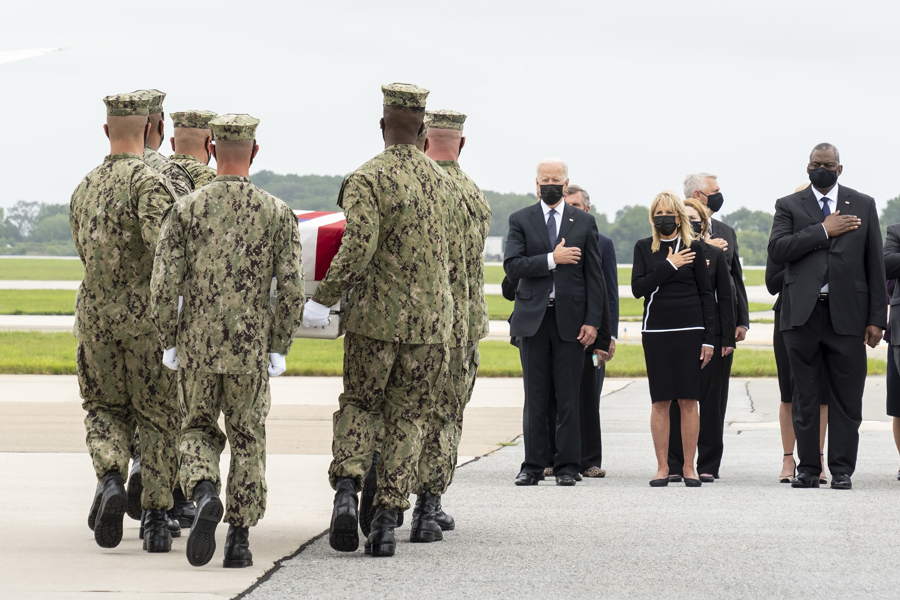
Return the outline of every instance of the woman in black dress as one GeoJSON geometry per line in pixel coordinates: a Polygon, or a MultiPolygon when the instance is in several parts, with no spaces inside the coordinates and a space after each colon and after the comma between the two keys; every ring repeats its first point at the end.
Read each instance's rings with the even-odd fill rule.
{"type": "Polygon", "coordinates": [[[694,240],[693,231],[680,198],[675,192],[662,192],[655,197],[650,208],[649,218],[653,226],[653,237],[640,240],[635,244],[632,278],[632,292],[636,298],[644,298],[642,338],[652,403],[651,430],[659,469],[649,485],[659,488],[668,484],[668,465],[669,411],[672,400],[678,402],[681,412],[681,431],[685,461],[682,472],[686,486],[697,487],[701,485],[694,464],[699,428],[698,400],[700,393],[700,371],[712,358],[715,339],[715,301],[711,290],[704,249],[701,242],[694,240]]]}

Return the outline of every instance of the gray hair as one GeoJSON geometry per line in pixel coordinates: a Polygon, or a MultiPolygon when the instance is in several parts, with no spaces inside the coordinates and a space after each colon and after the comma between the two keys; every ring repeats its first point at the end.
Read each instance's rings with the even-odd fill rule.
{"type": "Polygon", "coordinates": [[[838,163],[840,164],[840,156],[837,147],[830,143],[818,143],[812,150],[810,154],[810,162],[814,152],[822,150],[822,151],[833,150],[835,154],[838,163]]]}
{"type": "Polygon", "coordinates": [[[568,187],[568,194],[578,193],[582,193],[583,201],[585,208],[589,208],[591,205],[590,201],[590,197],[587,191],[583,188],[579,186],[570,184],[568,187]]]}
{"type": "Polygon", "coordinates": [[[540,161],[537,165],[536,169],[536,173],[539,177],[540,168],[545,165],[562,165],[566,176],[568,179],[568,167],[566,162],[558,158],[549,157],[540,161]]]}
{"type": "Polygon", "coordinates": [[[706,188],[708,178],[717,179],[716,175],[701,172],[687,175],[683,184],[685,198],[693,197],[694,192],[698,190],[702,190],[706,188]]]}

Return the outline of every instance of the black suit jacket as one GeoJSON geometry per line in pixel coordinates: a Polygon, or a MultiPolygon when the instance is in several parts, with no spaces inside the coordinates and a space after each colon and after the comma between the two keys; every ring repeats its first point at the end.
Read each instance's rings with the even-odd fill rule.
{"type": "Polygon", "coordinates": [[[773,295],[777,296],[774,304],[772,310],[778,312],[781,308],[781,294],[783,287],[785,269],[786,265],[782,264],[776,264],[769,255],[767,259],[765,274],[765,281],[768,292],[773,295]]]}
{"type": "Polygon", "coordinates": [[[720,249],[705,243],[703,243],[706,258],[709,262],[708,269],[711,288],[715,295],[716,307],[715,335],[721,335],[722,347],[735,347],[735,331],[736,327],[735,310],[735,304],[733,296],[733,282],[728,267],[725,253],[720,249]]]}
{"type": "Polygon", "coordinates": [[[829,274],[829,304],[834,330],[841,335],[863,336],[868,325],[885,328],[887,323],[887,298],[882,241],[876,206],[873,198],[841,185],[838,190],[837,207],[843,215],[855,215],[861,219],[860,228],[829,239],[823,227],[824,216],[811,187],[778,200],[767,252],[774,263],[786,263],[782,300],[780,329],[787,330],[801,326],[807,322],[817,300],[826,268],[829,274]]]}
{"type": "Polygon", "coordinates": [[[716,219],[712,219],[712,238],[724,239],[727,243],[727,248],[724,252],[726,261],[732,281],[732,295],[735,306],[736,326],[742,326],[749,329],[749,303],[743,279],[742,267],[740,261],[738,243],[736,233],[732,227],[716,219]]]}
{"type": "Polygon", "coordinates": [[[556,244],[551,246],[542,209],[539,203],[517,211],[510,216],[504,266],[507,277],[517,282],[514,311],[510,323],[510,335],[517,337],[531,337],[537,332],[546,311],[552,286],[555,285],[556,320],[560,338],[566,341],[576,342],[582,325],[590,325],[598,328],[598,342],[609,344],[608,330],[604,341],[599,334],[604,327],[604,309],[608,310],[601,258],[597,237],[599,233],[593,216],[561,202],[562,214],[559,220],[556,244]],[[567,247],[579,247],[582,253],[579,262],[573,265],[559,265],[551,272],[548,267],[547,256],[564,237],[567,247]]]}
{"type": "Polygon", "coordinates": [[[609,318],[609,327],[611,332],[611,336],[616,336],[618,331],[619,311],[619,299],[617,265],[614,243],[612,239],[602,234],[598,234],[598,239],[602,260],[602,267],[607,294],[609,318]]]}
{"type": "MultiPolygon", "coordinates": [[[[896,280],[900,279],[900,224],[892,224],[887,229],[887,237],[884,246],[884,254],[885,274],[887,279],[896,280]]],[[[890,345],[895,346],[900,345],[900,334],[894,335],[894,332],[900,332],[900,296],[900,286],[895,283],[893,293],[890,297],[890,328],[891,332],[890,345]]]]}

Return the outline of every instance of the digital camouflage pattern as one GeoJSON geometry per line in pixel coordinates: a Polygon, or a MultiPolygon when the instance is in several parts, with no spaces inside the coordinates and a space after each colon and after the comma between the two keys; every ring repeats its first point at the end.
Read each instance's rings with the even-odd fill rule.
{"type": "Polygon", "coordinates": [[[383,421],[384,431],[380,460],[377,467],[378,489],[374,505],[405,510],[409,508],[408,496],[415,481],[417,458],[420,452],[425,417],[433,408],[445,385],[448,371],[448,350],[445,344],[424,344],[412,345],[378,340],[350,332],[344,339],[344,391],[339,397],[339,408],[334,415],[333,460],[329,469],[329,478],[333,488],[338,477],[354,478],[357,491],[361,491],[363,480],[370,467],[378,433],[383,421]]]}
{"type": "Polygon", "coordinates": [[[145,96],[149,101],[149,115],[158,114],[163,112],[163,104],[166,97],[166,93],[155,89],[145,89],[143,90],[137,90],[132,94],[145,96]]]}
{"type": "Polygon", "coordinates": [[[227,114],[223,115],[219,115],[209,121],[209,125],[212,132],[213,140],[220,141],[255,140],[257,127],[260,121],[257,119],[247,114],[227,114]]]}
{"type": "Polygon", "coordinates": [[[382,85],[383,99],[384,106],[395,106],[411,108],[424,108],[426,105],[426,99],[430,91],[414,84],[400,83],[392,83],[394,84],[382,85]]]}
{"type": "Polygon", "coordinates": [[[150,279],[154,254],[162,222],[174,201],[174,196],[166,181],[135,154],[123,153],[106,156],[102,164],[86,175],[72,195],[70,205],[70,225],[74,241],[84,268],[84,275],[76,298],[74,334],[81,341],[108,342],[155,332],[150,317],[150,279]]]}
{"type": "Polygon", "coordinates": [[[130,93],[132,94],[119,94],[107,96],[103,100],[107,109],[107,116],[147,116],[150,114],[149,110],[150,102],[148,97],[140,94],[130,93]]]}
{"type": "Polygon", "coordinates": [[[426,116],[430,118],[430,127],[437,129],[463,130],[464,125],[467,115],[455,111],[443,110],[427,111],[426,116]]]}
{"type": "Polygon", "coordinates": [[[76,351],[76,367],[83,407],[88,412],[85,418],[86,442],[98,480],[108,471],[118,471],[124,480],[127,476],[135,426],[139,434],[143,491],[141,503],[144,509],[170,509],[173,505],[171,489],[177,484],[176,451],[180,420],[176,374],[162,365],[160,347],[155,333],[104,342],[80,341],[76,351]]]}
{"type": "Polygon", "coordinates": [[[209,129],[209,121],[217,116],[216,112],[201,110],[190,110],[184,111],[174,112],[170,114],[174,128],[186,128],[209,129]]]}
{"type": "Polygon", "coordinates": [[[192,501],[194,488],[200,481],[207,480],[215,484],[217,493],[221,494],[222,482],[219,461],[227,439],[230,446],[231,456],[226,493],[225,522],[238,527],[254,527],[265,513],[267,492],[265,476],[266,460],[265,421],[271,405],[268,373],[264,371],[248,375],[222,375],[181,368],[180,372],[182,392],[188,411],[181,433],[180,452],[181,456],[180,483],[188,499],[192,501]],[[224,415],[225,433],[217,426],[220,413],[224,415]]]}
{"type": "Polygon", "coordinates": [[[462,190],[464,202],[468,215],[466,243],[466,268],[468,279],[469,309],[468,322],[468,341],[475,341],[485,338],[489,332],[489,320],[488,309],[484,295],[484,269],[483,256],[485,241],[491,226],[492,212],[484,194],[471,178],[461,169],[457,161],[438,161],[438,165],[449,175],[462,190]]]}
{"type": "Polygon", "coordinates": [[[192,186],[190,191],[194,191],[210,183],[217,175],[216,169],[209,166],[192,155],[184,154],[175,154],[168,158],[171,162],[176,164],[185,170],[190,177],[192,186]]]}
{"type": "Polygon", "coordinates": [[[164,349],[176,346],[180,364],[186,369],[211,373],[251,375],[266,371],[269,353],[288,354],[295,332],[301,323],[304,291],[300,236],[295,215],[285,203],[255,186],[245,176],[217,176],[212,183],[181,199],[174,206],[160,233],[152,279],[152,321],[156,326],[164,349]],[[270,301],[270,288],[273,275],[277,280],[277,302],[273,313],[270,301]],[[178,316],[178,296],[183,296],[183,310],[178,316]]]}
{"type": "Polygon", "coordinates": [[[145,145],[143,160],[155,170],[167,179],[175,193],[177,198],[182,197],[192,192],[194,188],[194,183],[186,170],[181,166],[172,162],[162,154],[145,145]]]}
{"type": "Polygon", "coordinates": [[[444,344],[449,342],[453,324],[452,299],[450,287],[450,231],[459,198],[452,181],[442,169],[412,144],[393,145],[366,163],[345,179],[338,201],[347,219],[340,249],[315,293],[316,302],[330,307],[352,288],[344,315],[347,331],[378,340],[411,344],[444,344]]]}

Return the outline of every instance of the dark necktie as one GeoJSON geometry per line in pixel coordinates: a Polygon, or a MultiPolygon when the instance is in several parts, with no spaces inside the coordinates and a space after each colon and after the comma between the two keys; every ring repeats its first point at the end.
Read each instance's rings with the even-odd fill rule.
{"type": "Polygon", "coordinates": [[[548,217],[547,226],[551,249],[555,249],[557,234],[557,226],[555,220],[556,212],[555,210],[551,210],[548,217]]]}
{"type": "MultiPolygon", "coordinates": [[[[823,200],[822,211],[824,216],[828,217],[831,213],[829,202],[827,197],[823,197],[822,202],[823,200]]],[[[828,270],[826,261],[826,270],[823,278],[822,287],[828,284],[829,280],[828,270]]]]}

